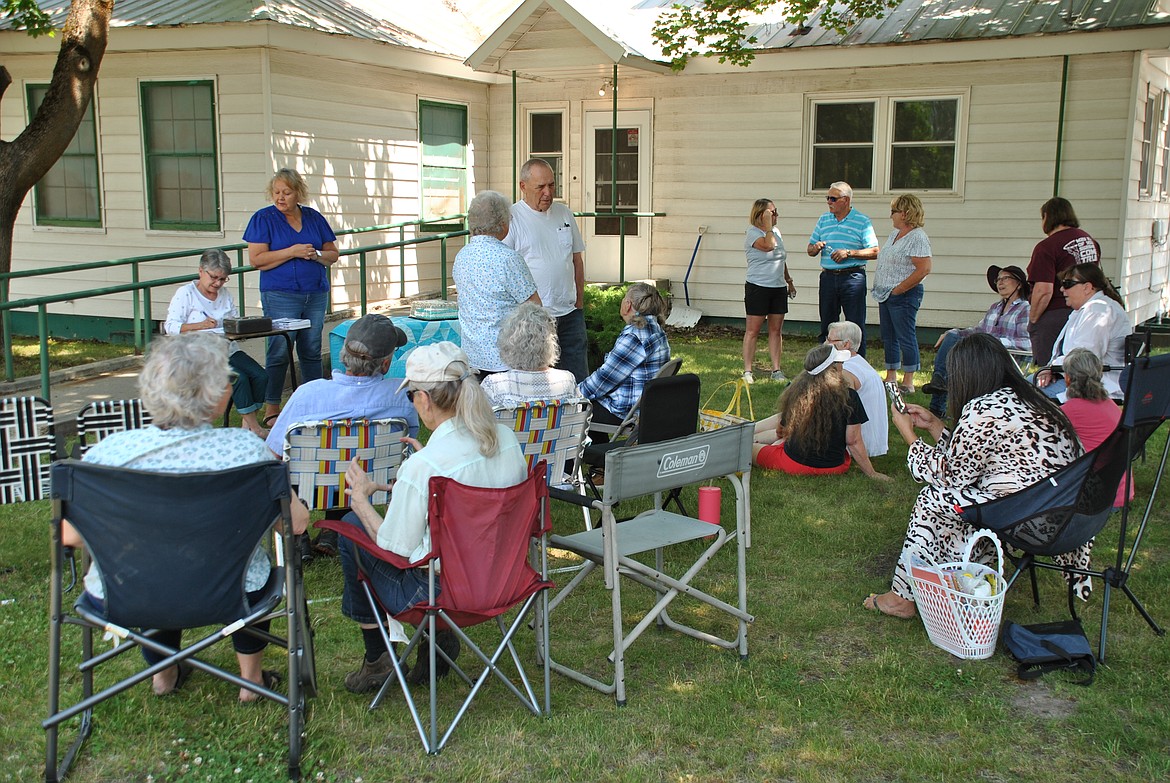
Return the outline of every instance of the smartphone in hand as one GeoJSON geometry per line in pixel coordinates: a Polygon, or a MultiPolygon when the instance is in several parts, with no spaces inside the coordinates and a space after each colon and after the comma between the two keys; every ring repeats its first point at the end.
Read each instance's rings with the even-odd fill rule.
{"type": "Polygon", "coordinates": [[[896,382],[892,381],[885,381],[884,385],[891,399],[896,410],[900,413],[907,413],[907,408],[901,390],[896,382]]]}

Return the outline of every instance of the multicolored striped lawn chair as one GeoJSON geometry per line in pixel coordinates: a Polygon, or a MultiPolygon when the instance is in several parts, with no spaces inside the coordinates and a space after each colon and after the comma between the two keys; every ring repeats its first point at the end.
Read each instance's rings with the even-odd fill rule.
{"type": "Polygon", "coordinates": [[[568,463],[576,463],[580,458],[591,415],[591,404],[587,399],[573,399],[529,402],[515,408],[499,407],[494,409],[495,417],[515,432],[530,470],[543,460],[548,464],[548,482],[554,485],[564,483],[563,471],[568,463]]]}
{"type": "Polygon", "coordinates": [[[56,459],[56,442],[52,406],[40,397],[11,397],[0,399],[0,503],[4,504],[44,499],[50,496],[50,462],[56,459]]]}
{"type": "Polygon", "coordinates": [[[88,404],[78,413],[76,421],[77,427],[78,443],[73,455],[74,458],[82,458],[91,447],[109,435],[118,432],[146,427],[152,423],[152,416],[145,408],[141,399],[133,399],[94,401],[88,404]]]}
{"type": "MultiPolygon", "coordinates": [[[[407,423],[402,417],[376,420],[358,419],[298,423],[291,426],[285,436],[284,457],[289,466],[291,482],[297,489],[298,495],[314,511],[348,506],[345,490],[345,472],[351,460],[356,457],[374,481],[388,485],[395,477],[399,466],[410,450],[400,439],[407,434],[407,423]]],[[[378,491],[371,498],[372,504],[388,503],[388,492],[378,491]]]]}

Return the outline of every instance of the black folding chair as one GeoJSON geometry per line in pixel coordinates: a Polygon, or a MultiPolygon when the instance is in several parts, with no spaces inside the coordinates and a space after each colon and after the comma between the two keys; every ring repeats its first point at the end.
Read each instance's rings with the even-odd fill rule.
{"type": "MultiPolygon", "coordinates": [[[[697,433],[700,398],[700,380],[696,374],[690,373],[667,377],[658,377],[647,382],[640,401],[641,412],[636,425],[625,439],[586,445],[583,454],[583,462],[592,469],[604,469],[607,453],[614,448],[662,442],[688,436],[697,433]]],[[[673,489],[663,503],[673,502],[681,514],[688,514],[680,501],[680,489],[673,489]]],[[[595,498],[600,499],[603,495],[593,480],[590,470],[585,470],[585,480],[595,498]]]]}
{"type": "MultiPolygon", "coordinates": [[[[1133,473],[1128,468],[1143,451],[1145,443],[1170,413],[1170,355],[1138,358],[1131,366],[1126,387],[1127,402],[1117,429],[1102,444],[1050,476],[1014,494],[959,510],[965,521],[976,527],[993,530],[1007,546],[1024,553],[1017,561],[1018,568],[1009,585],[1024,568],[1032,569],[1033,597],[1039,603],[1034,568],[1057,570],[1066,574],[1097,577],[1104,583],[1101,630],[1098,659],[1104,662],[1111,589],[1121,589],[1157,635],[1164,635],[1164,631],[1151,617],[1128,584],[1138,548],[1154,504],[1170,447],[1168,441],[1147,507],[1132,543],[1128,541],[1129,501],[1121,507],[1116,563],[1099,570],[1083,569],[1042,559],[1073,551],[1093,539],[1107,524],[1120,483],[1125,482],[1124,498],[1129,496],[1133,473]]],[[[1077,617],[1071,584],[1069,588],[1069,610],[1073,617],[1077,617]]]]}
{"type": "Polygon", "coordinates": [[[88,450],[109,435],[118,432],[146,427],[153,422],[152,415],[146,410],[141,398],[95,401],[84,406],[78,414],[76,420],[78,441],[71,456],[77,459],[83,458],[88,450]]]}
{"type": "Polygon", "coordinates": [[[287,706],[289,739],[288,774],[299,780],[307,699],[316,694],[312,639],[298,558],[294,557],[288,470],[282,462],[265,462],[222,471],[179,474],[147,472],[67,460],[52,465],[52,572],[50,581],[49,716],[41,723],[46,732],[46,782],[63,779],[92,728],[93,707],[180,662],[287,706]],[[287,648],[287,694],[259,685],[195,657],[236,630],[287,648]],[[105,596],[100,608],[82,594],[69,612],[64,609],[61,573],[64,556],[61,543],[63,519],[76,528],[101,571],[105,596]],[[256,546],[272,530],[274,523],[280,523],[284,567],[274,566],[258,600],[248,601],[244,577],[256,546]],[[67,625],[80,626],[80,699],[62,709],[62,628],[67,625]],[[139,646],[166,657],[95,692],[95,670],[139,646]],[[215,625],[215,629],[178,650],[159,643],[152,628],[199,628],[215,625]],[[59,727],[78,715],[81,719],[77,736],[58,764],[59,727]],[[287,620],[287,639],[255,627],[257,623],[283,615],[287,620]],[[93,631],[112,633],[119,641],[113,649],[95,655],[93,631]],[[287,608],[277,610],[283,596],[287,608]]]}

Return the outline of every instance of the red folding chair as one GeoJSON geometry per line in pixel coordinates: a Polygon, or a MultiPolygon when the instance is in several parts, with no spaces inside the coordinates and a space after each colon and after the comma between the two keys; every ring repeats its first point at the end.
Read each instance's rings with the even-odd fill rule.
{"type": "Polygon", "coordinates": [[[403,569],[429,565],[429,599],[391,617],[396,621],[417,627],[400,657],[392,647],[386,612],[359,565],[359,577],[394,667],[395,676],[388,679],[370,705],[377,708],[393,680],[399,682],[426,753],[439,753],[490,674],[494,674],[534,715],[550,714],[550,671],[548,659],[547,592],[553,585],[547,578],[548,493],[545,462],[541,462],[530,471],[527,479],[516,486],[501,489],[466,486],[446,477],[431,477],[428,519],[433,551],[414,563],[378,547],[363,529],[340,521],[321,520],[315,526],[336,531],[376,558],[403,569]],[[440,739],[436,692],[436,655],[441,656],[470,689],[440,739]],[[405,674],[405,661],[419,643],[426,645],[430,666],[430,726],[424,728],[405,674]],[[543,666],[543,704],[536,696],[512,641],[535,608],[538,654],[543,666]],[[474,680],[436,644],[437,630],[450,629],[484,668],[474,680]],[[502,637],[490,655],[472,642],[463,629],[494,619],[502,637]],[[519,685],[497,664],[506,651],[512,659],[519,685]],[[441,560],[441,591],[436,598],[435,562],[441,560]],[[517,606],[521,608],[507,624],[504,615],[517,606]],[[534,554],[538,570],[529,559],[534,554]]]}

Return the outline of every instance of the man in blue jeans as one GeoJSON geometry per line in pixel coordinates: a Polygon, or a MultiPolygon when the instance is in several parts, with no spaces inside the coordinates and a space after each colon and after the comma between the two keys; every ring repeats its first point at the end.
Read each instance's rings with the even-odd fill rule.
{"type": "Polygon", "coordinates": [[[869,218],[851,207],[852,189],[848,183],[840,181],[831,184],[826,197],[829,211],[820,217],[810,237],[807,252],[810,257],[820,256],[821,270],[819,290],[820,342],[827,340],[829,324],[839,320],[839,314],[844,313],[844,320],[853,322],[861,328],[862,336],[856,351],[864,357],[866,352],[866,262],[876,259],[879,248],[875,233],[869,218]]]}

